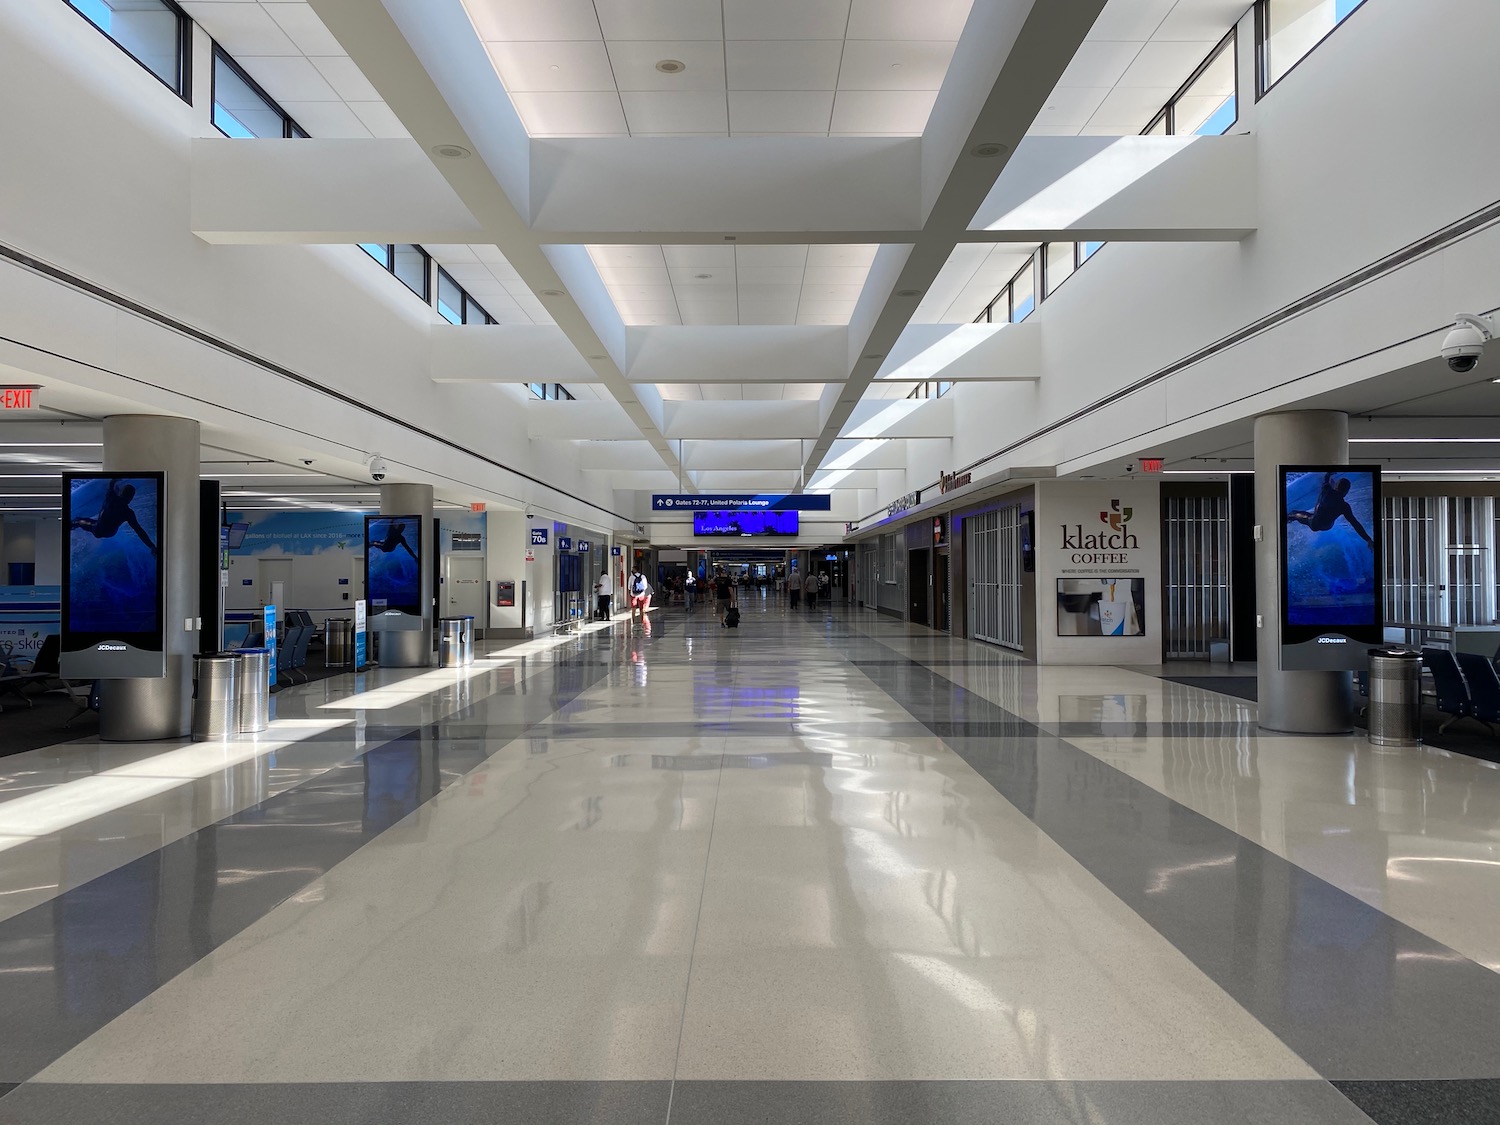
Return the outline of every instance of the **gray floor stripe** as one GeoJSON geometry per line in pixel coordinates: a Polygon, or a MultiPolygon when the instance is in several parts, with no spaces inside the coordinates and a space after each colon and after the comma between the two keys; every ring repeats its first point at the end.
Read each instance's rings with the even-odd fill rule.
{"type": "Polygon", "coordinates": [[[862,666],[854,663],[896,700],[926,700],[912,713],[938,730],[942,720],[990,724],[1002,737],[954,737],[949,744],[997,790],[1303,1058],[1330,1080],[1488,1078],[1500,1073],[1500,976],[1078,749],[921,667],[862,666]]]}
{"type": "MultiPolygon", "coordinates": [[[[472,680],[470,706],[452,718],[407,732],[292,789],[187,836],[39,906],[0,923],[0,1082],[22,1082],[296,893],[483,762],[505,744],[499,741],[453,741],[440,734],[449,722],[468,722],[498,730],[523,730],[545,720],[609,674],[609,663],[598,661],[596,647],[610,645],[609,633],[598,633],[538,675],[537,688],[523,697],[503,689],[487,694],[482,676],[472,680]]],[[[0,1097],[0,1122],[6,1122],[17,1092],[0,1097]]],[[[108,846],[81,841],[79,848],[108,846]]]]}
{"type": "Polygon", "coordinates": [[[7,1125],[394,1125],[664,1125],[671,1083],[665,1082],[450,1082],[142,1085],[29,1083],[0,1102],[0,1120],[7,1125]]]}

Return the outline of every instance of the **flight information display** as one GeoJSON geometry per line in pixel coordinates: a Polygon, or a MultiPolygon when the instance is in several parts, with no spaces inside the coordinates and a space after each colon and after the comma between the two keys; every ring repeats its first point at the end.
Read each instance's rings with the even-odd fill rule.
{"type": "Polygon", "coordinates": [[[799,532],[799,511],[697,511],[693,513],[695,536],[751,537],[756,536],[796,536],[799,532]]]}

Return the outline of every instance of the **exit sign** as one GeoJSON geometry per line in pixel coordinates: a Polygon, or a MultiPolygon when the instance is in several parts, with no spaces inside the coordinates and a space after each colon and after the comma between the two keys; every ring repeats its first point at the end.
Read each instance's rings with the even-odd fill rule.
{"type": "Polygon", "coordinates": [[[34,408],[36,404],[34,394],[38,388],[34,386],[7,386],[0,389],[0,409],[9,410],[25,410],[34,408]]]}
{"type": "Polygon", "coordinates": [[[1161,473],[1163,470],[1163,459],[1159,458],[1144,457],[1140,459],[1140,465],[1143,472],[1150,473],[1161,473]]]}

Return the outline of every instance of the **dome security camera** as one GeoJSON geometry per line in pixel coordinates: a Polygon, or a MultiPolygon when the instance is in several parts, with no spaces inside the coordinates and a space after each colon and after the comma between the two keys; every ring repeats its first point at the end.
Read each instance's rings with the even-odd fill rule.
{"type": "Polygon", "coordinates": [[[388,472],[388,467],[384,459],[377,454],[371,456],[368,463],[369,471],[372,480],[378,483],[384,481],[388,472]]]}
{"type": "Polygon", "coordinates": [[[1453,329],[1449,331],[1442,342],[1441,355],[1455,373],[1470,373],[1476,368],[1486,343],[1495,337],[1495,328],[1493,322],[1483,317],[1461,313],[1456,316],[1453,329]]]}

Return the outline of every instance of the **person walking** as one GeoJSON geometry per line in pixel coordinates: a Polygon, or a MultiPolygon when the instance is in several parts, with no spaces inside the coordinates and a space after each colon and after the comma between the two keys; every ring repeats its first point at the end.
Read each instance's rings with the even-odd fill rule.
{"type": "Polygon", "coordinates": [[[803,597],[810,610],[816,610],[818,583],[817,576],[809,569],[802,582],[802,589],[803,597]]]}
{"type": "Polygon", "coordinates": [[[720,569],[716,572],[714,584],[719,623],[723,628],[728,610],[736,603],[737,597],[734,584],[724,570],[720,569]]]}
{"type": "Polygon", "coordinates": [[[800,608],[801,596],[801,583],[800,576],[794,572],[789,572],[786,581],[786,585],[789,601],[789,609],[794,611],[800,608]]]}
{"type": "Polygon", "coordinates": [[[818,593],[820,598],[826,606],[829,600],[830,586],[830,580],[826,571],[820,573],[818,577],[818,593]]]}
{"type": "Polygon", "coordinates": [[[607,569],[601,574],[594,588],[597,600],[596,611],[596,619],[606,621],[610,620],[612,613],[613,584],[607,569]]]}
{"type": "Polygon", "coordinates": [[[632,622],[638,615],[644,624],[650,605],[651,586],[638,566],[632,573],[628,585],[629,605],[632,622]]]}
{"type": "Polygon", "coordinates": [[[684,590],[685,608],[687,612],[691,613],[695,606],[697,583],[694,573],[689,569],[684,579],[684,590]]]}

